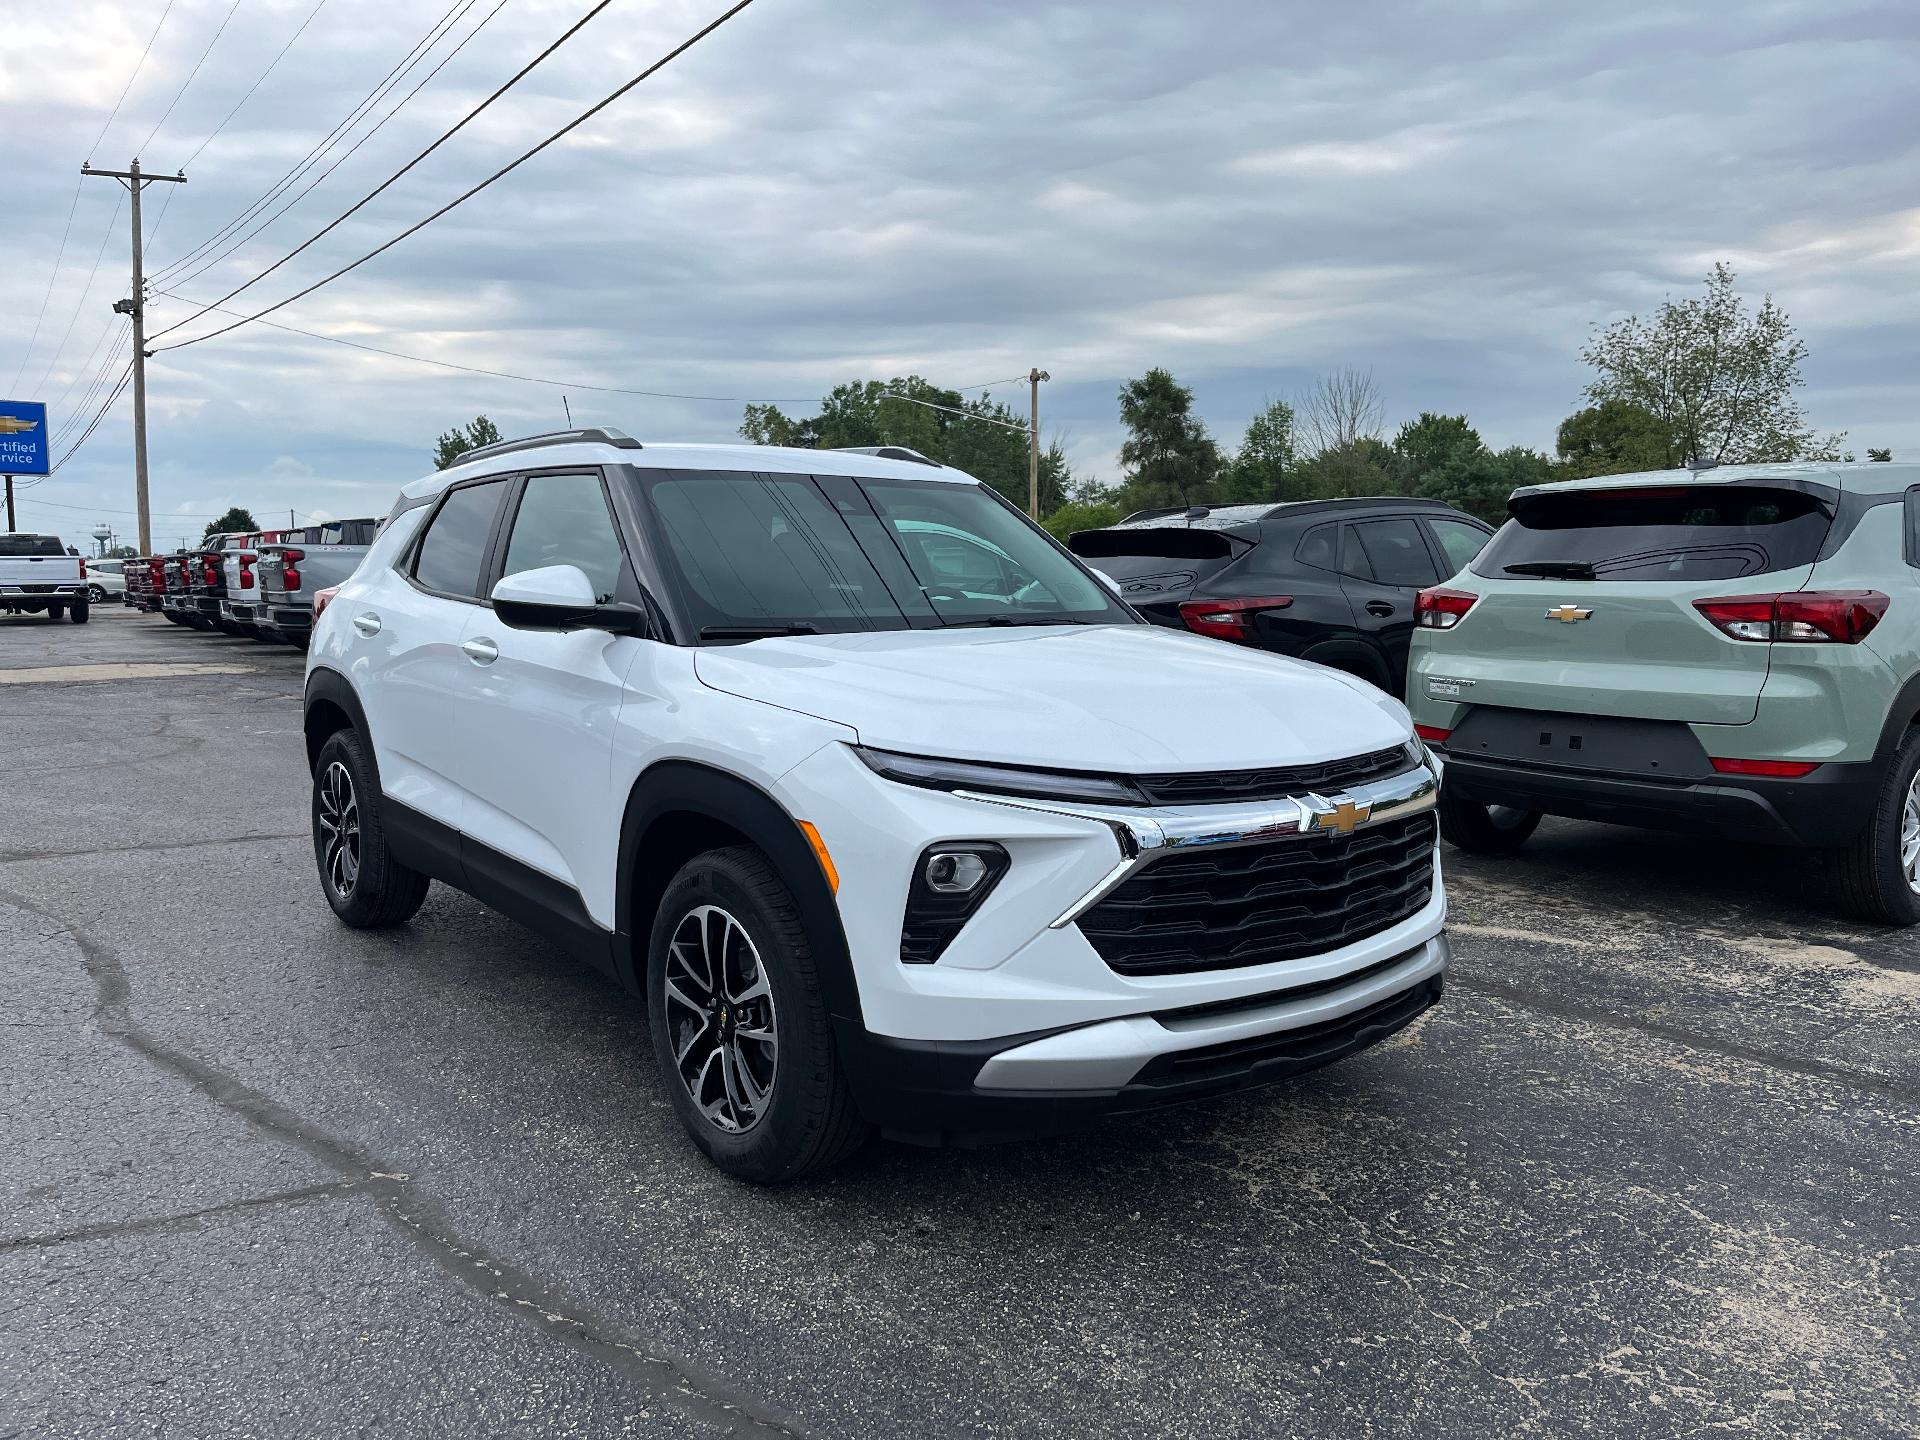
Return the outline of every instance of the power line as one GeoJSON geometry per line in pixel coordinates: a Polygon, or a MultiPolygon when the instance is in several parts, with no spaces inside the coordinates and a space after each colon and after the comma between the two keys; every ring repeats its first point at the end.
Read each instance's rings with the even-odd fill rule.
{"type": "Polygon", "coordinates": [[[130,317],[115,315],[101,330],[61,394],[48,402],[49,413],[54,412],[64,405],[67,398],[94,365],[106,340],[117,331],[123,331],[130,327],[130,317]]]}
{"type": "Polygon", "coordinates": [[[81,290],[65,330],[42,375],[33,388],[36,393],[45,386],[65,349],[91,290],[107,245],[111,239],[121,206],[125,201],[124,194],[116,197],[114,209],[90,270],[81,290]]]}
{"type": "MultiPolygon", "coordinates": [[[[449,63],[454,59],[507,4],[509,0],[498,0],[493,9],[434,66],[386,115],[382,117],[296,195],[248,233],[226,245],[217,253],[204,258],[189,272],[172,274],[167,278],[178,283],[187,283],[236,251],[278,220],[322,183],[404,108],[449,63]]],[[[455,23],[471,9],[476,0],[466,0],[455,23]]],[[[291,255],[276,264],[283,264],[291,255]]]]}
{"type": "MultiPolygon", "coordinates": [[[[229,332],[286,306],[352,271],[451,211],[540,153],[660,70],[747,8],[754,0],[736,0],[735,4],[564,126],[536,145],[410,227],[365,255],[275,304],[234,323],[161,349],[168,350],[182,348],[229,332]]],[[[609,1],[602,0],[579,24],[583,24],[609,1]]]]}
{"type": "Polygon", "coordinates": [[[184,169],[195,161],[213,139],[219,135],[251,98],[329,1],[318,0],[312,8],[262,72],[225,116],[188,156],[180,168],[184,169]]]}
{"type": "Polygon", "coordinates": [[[132,377],[134,366],[130,360],[112,392],[94,415],[84,431],[63,455],[50,466],[49,475],[57,473],[88,440],[125,390],[132,377]]]}
{"type": "MultiPolygon", "coordinates": [[[[19,367],[9,388],[16,388],[37,343],[37,337],[60,272],[82,183],[83,177],[77,178],[48,286],[19,367]]],[[[175,1],[168,1],[145,46],[87,156],[88,164],[117,116],[127,95],[150,54],[159,33],[175,1]]]]}
{"type": "MultiPolygon", "coordinates": [[[[592,8],[535,57],[405,165],[347,210],[286,255],[220,298],[216,304],[222,304],[234,298],[297,256],[348,219],[421,163],[556,51],[610,4],[612,0],[599,0],[592,8]]],[[[158,333],[163,335],[192,322],[199,315],[191,315],[158,333]]],[[[741,0],[744,5],[752,0],[741,0]]],[[[175,276],[180,279],[192,278],[175,276]]]]}
{"type": "Polygon", "coordinates": [[[49,439],[50,448],[58,446],[85,423],[81,417],[87,414],[115,366],[126,352],[120,345],[110,348],[98,367],[92,379],[67,419],[57,427],[49,439]]]}
{"type": "Polygon", "coordinates": [[[137,150],[136,154],[149,150],[154,140],[192,84],[240,5],[241,0],[234,0],[206,46],[157,122],[137,150]]]}
{"type": "Polygon", "coordinates": [[[152,32],[139,60],[128,78],[108,117],[87,154],[86,160],[89,165],[93,155],[99,148],[150,54],[158,35],[176,0],[168,0],[152,32]]]}
{"type": "Polygon", "coordinates": [[[157,276],[174,272],[195,260],[264,209],[282,192],[306,173],[343,133],[352,128],[379,100],[424,51],[431,48],[456,19],[463,0],[453,0],[448,9],[367,94],[309,150],[305,156],[225,224],[178,259],[156,272],[157,276]]]}

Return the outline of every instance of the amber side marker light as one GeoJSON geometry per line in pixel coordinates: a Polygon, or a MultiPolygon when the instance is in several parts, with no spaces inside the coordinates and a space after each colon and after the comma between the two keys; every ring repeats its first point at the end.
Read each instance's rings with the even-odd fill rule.
{"type": "Polygon", "coordinates": [[[815,855],[832,892],[837,895],[839,880],[837,869],[823,840],[816,827],[810,822],[803,820],[798,823],[815,855]]]}

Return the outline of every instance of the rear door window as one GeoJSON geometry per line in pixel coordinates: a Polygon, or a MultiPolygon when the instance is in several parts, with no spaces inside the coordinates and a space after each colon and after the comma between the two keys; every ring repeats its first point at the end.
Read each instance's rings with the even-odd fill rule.
{"type": "Polygon", "coordinates": [[[1457,573],[1468,566],[1488,541],[1488,532],[1463,521],[1447,519],[1434,519],[1427,522],[1442,551],[1449,573],[1457,573]]]}
{"type": "Polygon", "coordinates": [[[1706,581],[1738,578],[1805,567],[1815,561],[1830,526],[1831,497],[1816,490],[1747,484],[1667,486],[1643,489],[1559,491],[1521,497],[1513,503],[1513,516],[1475,560],[1474,573],[1490,577],[1534,577],[1602,581],[1706,581]]]}
{"type": "Polygon", "coordinates": [[[1909,566],[1920,567],[1920,486],[1907,490],[1904,499],[1905,529],[1905,553],[1909,566]]]}
{"type": "Polygon", "coordinates": [[[1370,564],[1372,578],[1378,583],[1398,587],[1426,587],[1438,582],[1433,559],[1416,521],[1408,518],[1358,522],[1352,527],[1370,564]]]}
{"type": "Polygon", "coordinates": [[[505,490],[504,478],[452,490],[433,518],[419,546],[413,573],[415,581],[423,588],[461,599],[478,599],[481,571],[497,510],[505,490]]]}

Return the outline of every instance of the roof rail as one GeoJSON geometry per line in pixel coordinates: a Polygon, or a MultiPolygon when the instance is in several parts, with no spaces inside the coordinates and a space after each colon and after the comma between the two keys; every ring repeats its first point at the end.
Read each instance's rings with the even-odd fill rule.
{"type": "Polygon", "coordinates": [[[641,443],[621,431],[605,427],[586,427],[500,441],[468,450],[460,454],[450,463],[457,465],[480,459],[516,452],[570,443],[601,443],[624,449],[642,449],[641,443]]]}
{"type": "Polygon", "coordinates": [[[830,447],[838,452],[863,454],[883,459],[913,462],[937,468],[943,468],[940,463],[911,448],[895,445],[876,446],[852,446],[830,447]]]}

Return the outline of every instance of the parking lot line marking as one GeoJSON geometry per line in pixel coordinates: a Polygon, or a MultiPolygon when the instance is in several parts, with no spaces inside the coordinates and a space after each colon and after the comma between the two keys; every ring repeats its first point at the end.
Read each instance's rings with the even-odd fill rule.
{"type": "Polygon", "coordinates": [[[129,662],[20,668],[0,670],[0,684],[68,683],[252,673],[255,667],[228,662],[129,662]]]}

